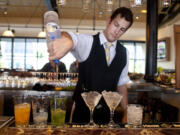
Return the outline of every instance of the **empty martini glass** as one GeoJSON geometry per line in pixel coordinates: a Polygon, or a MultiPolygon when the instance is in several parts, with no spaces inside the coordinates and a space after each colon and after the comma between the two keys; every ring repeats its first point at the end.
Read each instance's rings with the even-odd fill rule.
{"type": "Polygon", "coordinates": [[[100,99],[102,96],[101,94],[95,91],[91,91],[89,92],[83,92],[81,95],[83,99],[88,107],[90,111],[90,121],[88,125],[90,127],[96,127],[96,125],[93,120],[93,112],[95,107],[98,103],[100,99]]]}
{"type": "Polygon", "coordinates": [[[110,110],[110,122],[108,123],[108,127],[113,128],[113,127],[117,127],[118,125],[115,124],[113,120],[114,114],[114,112],[116,108],[119,104],[121,101],[123,96],[121,95],[117,92],[108,91],[108,92],[104,90],[102,93],[103,97],[104,98],[106,103],[108,106],[110,110]]]}

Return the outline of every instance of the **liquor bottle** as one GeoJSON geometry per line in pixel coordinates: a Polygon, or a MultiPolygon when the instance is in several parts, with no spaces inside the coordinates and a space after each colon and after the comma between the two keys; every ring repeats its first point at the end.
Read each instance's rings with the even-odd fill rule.
{"type": "MultiPolygon", "coordinates": [[[[58,14],[54,11],[47,11],[44,15],[44,22],[46,30],[46,38],[47,46],[49,47],[55,39],[56,39],[60,38],[61,34],[59,23],[59,21],[58,14]]],[[[54,60],[54,61],[56,65],[59,61],[60,60],[54,60]]]]}

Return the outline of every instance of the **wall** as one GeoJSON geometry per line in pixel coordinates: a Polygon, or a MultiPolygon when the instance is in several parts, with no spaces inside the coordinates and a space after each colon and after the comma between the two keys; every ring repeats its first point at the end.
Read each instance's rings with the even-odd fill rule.
{"type": "Polygon", "coordinates": [[[174,51],[175,52],[174,37],[173,29],[173,25],[169,26],[167,26],[163,28],[159,29],[158,34],[158,39],[161,39],[166,37],[170,37],[170,51],[169,49],[170,53],[170,60],[168,61],[158,61],[157,66],[164,67],[162,68],[169,69],[175,69],[175,55],[174,51]]]}
{"type": "Polygon", "coordinates": [[[175,50],[174,35],[174,24],[180,24],[180,15],[178,15],[175,19],[170,22],[163,27],[158,30],[158,39],[161,39],[166,37],[170,37],[170,59],[169,61],[165,61],[159,62],[158,61],[157,66],[163,67],[165,69],[175,69],[175,50]]]}

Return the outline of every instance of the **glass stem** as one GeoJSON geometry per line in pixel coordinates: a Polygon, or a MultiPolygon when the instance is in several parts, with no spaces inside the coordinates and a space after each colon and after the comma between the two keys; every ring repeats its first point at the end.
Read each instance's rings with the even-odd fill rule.
{"type": "Polygon", "coordinates": [[[114,122],[113,119],[114,114],[114,110],[111,110],[110,115],[110,122],[113,123],[114,122]]]}
{"type": "Polygon", "coordinates": [[[90,109],[90,125],[94,124],[93,123],[93,109],[90,109]]]}

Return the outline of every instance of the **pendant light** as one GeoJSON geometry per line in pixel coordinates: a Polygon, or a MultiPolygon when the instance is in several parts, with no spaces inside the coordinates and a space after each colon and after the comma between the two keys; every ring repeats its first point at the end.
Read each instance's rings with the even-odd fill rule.
{"type": "Polygon", "coordinates": [[[89,0],[83,0],[82,3],[83,1],[82,8],[84,12],[89,12],[91,7],[91,2],[93,1],[89,0]]]}
{"type": "Polygon", "coordinates": [[[7,10],[7,8],[3,14],[4,18],[5,18],[6,22],[8,25],[8,29],[3,32],[2,35],[3,36],[9,37],[13,37],[14,35],[14,30],[10,30],[10,27],[7,15],[8,14],[7,10]]]}
{"type": "Polygon", "coordinates": [[[66,0],[56,0],[57,5],[61,6],[66,5],[66,0]]]}
{"type": "Polygon", "coordinates": [[[44,27],[44,15],[43,17],[44,13],[44,8],[42,8],[42,16],[41,14],[42,18],[42,30],[39,32],[38,37],[41,38],[45,38],[46,37],[46,33],[44,27]]]}
{"type": "Polygon", "coordinates": [[[9,37],[14,37],[14,31],[12,30],[10,30],[10,26],[8,26],[8,29],[3,32],[2,35],[2,36],[9,37]]]}
{"type": "Polygon", "coordinates": [[[39,38],[45,38],[46,37],[46,33],[43,29],[43,31],[40,31],[38,35],[39,38]]]}
{"type": "Polygon", "coordinates": [[[106,0],[106,11],[108,12],[112,12],[113,8],[113,0],[106,0]]]}

